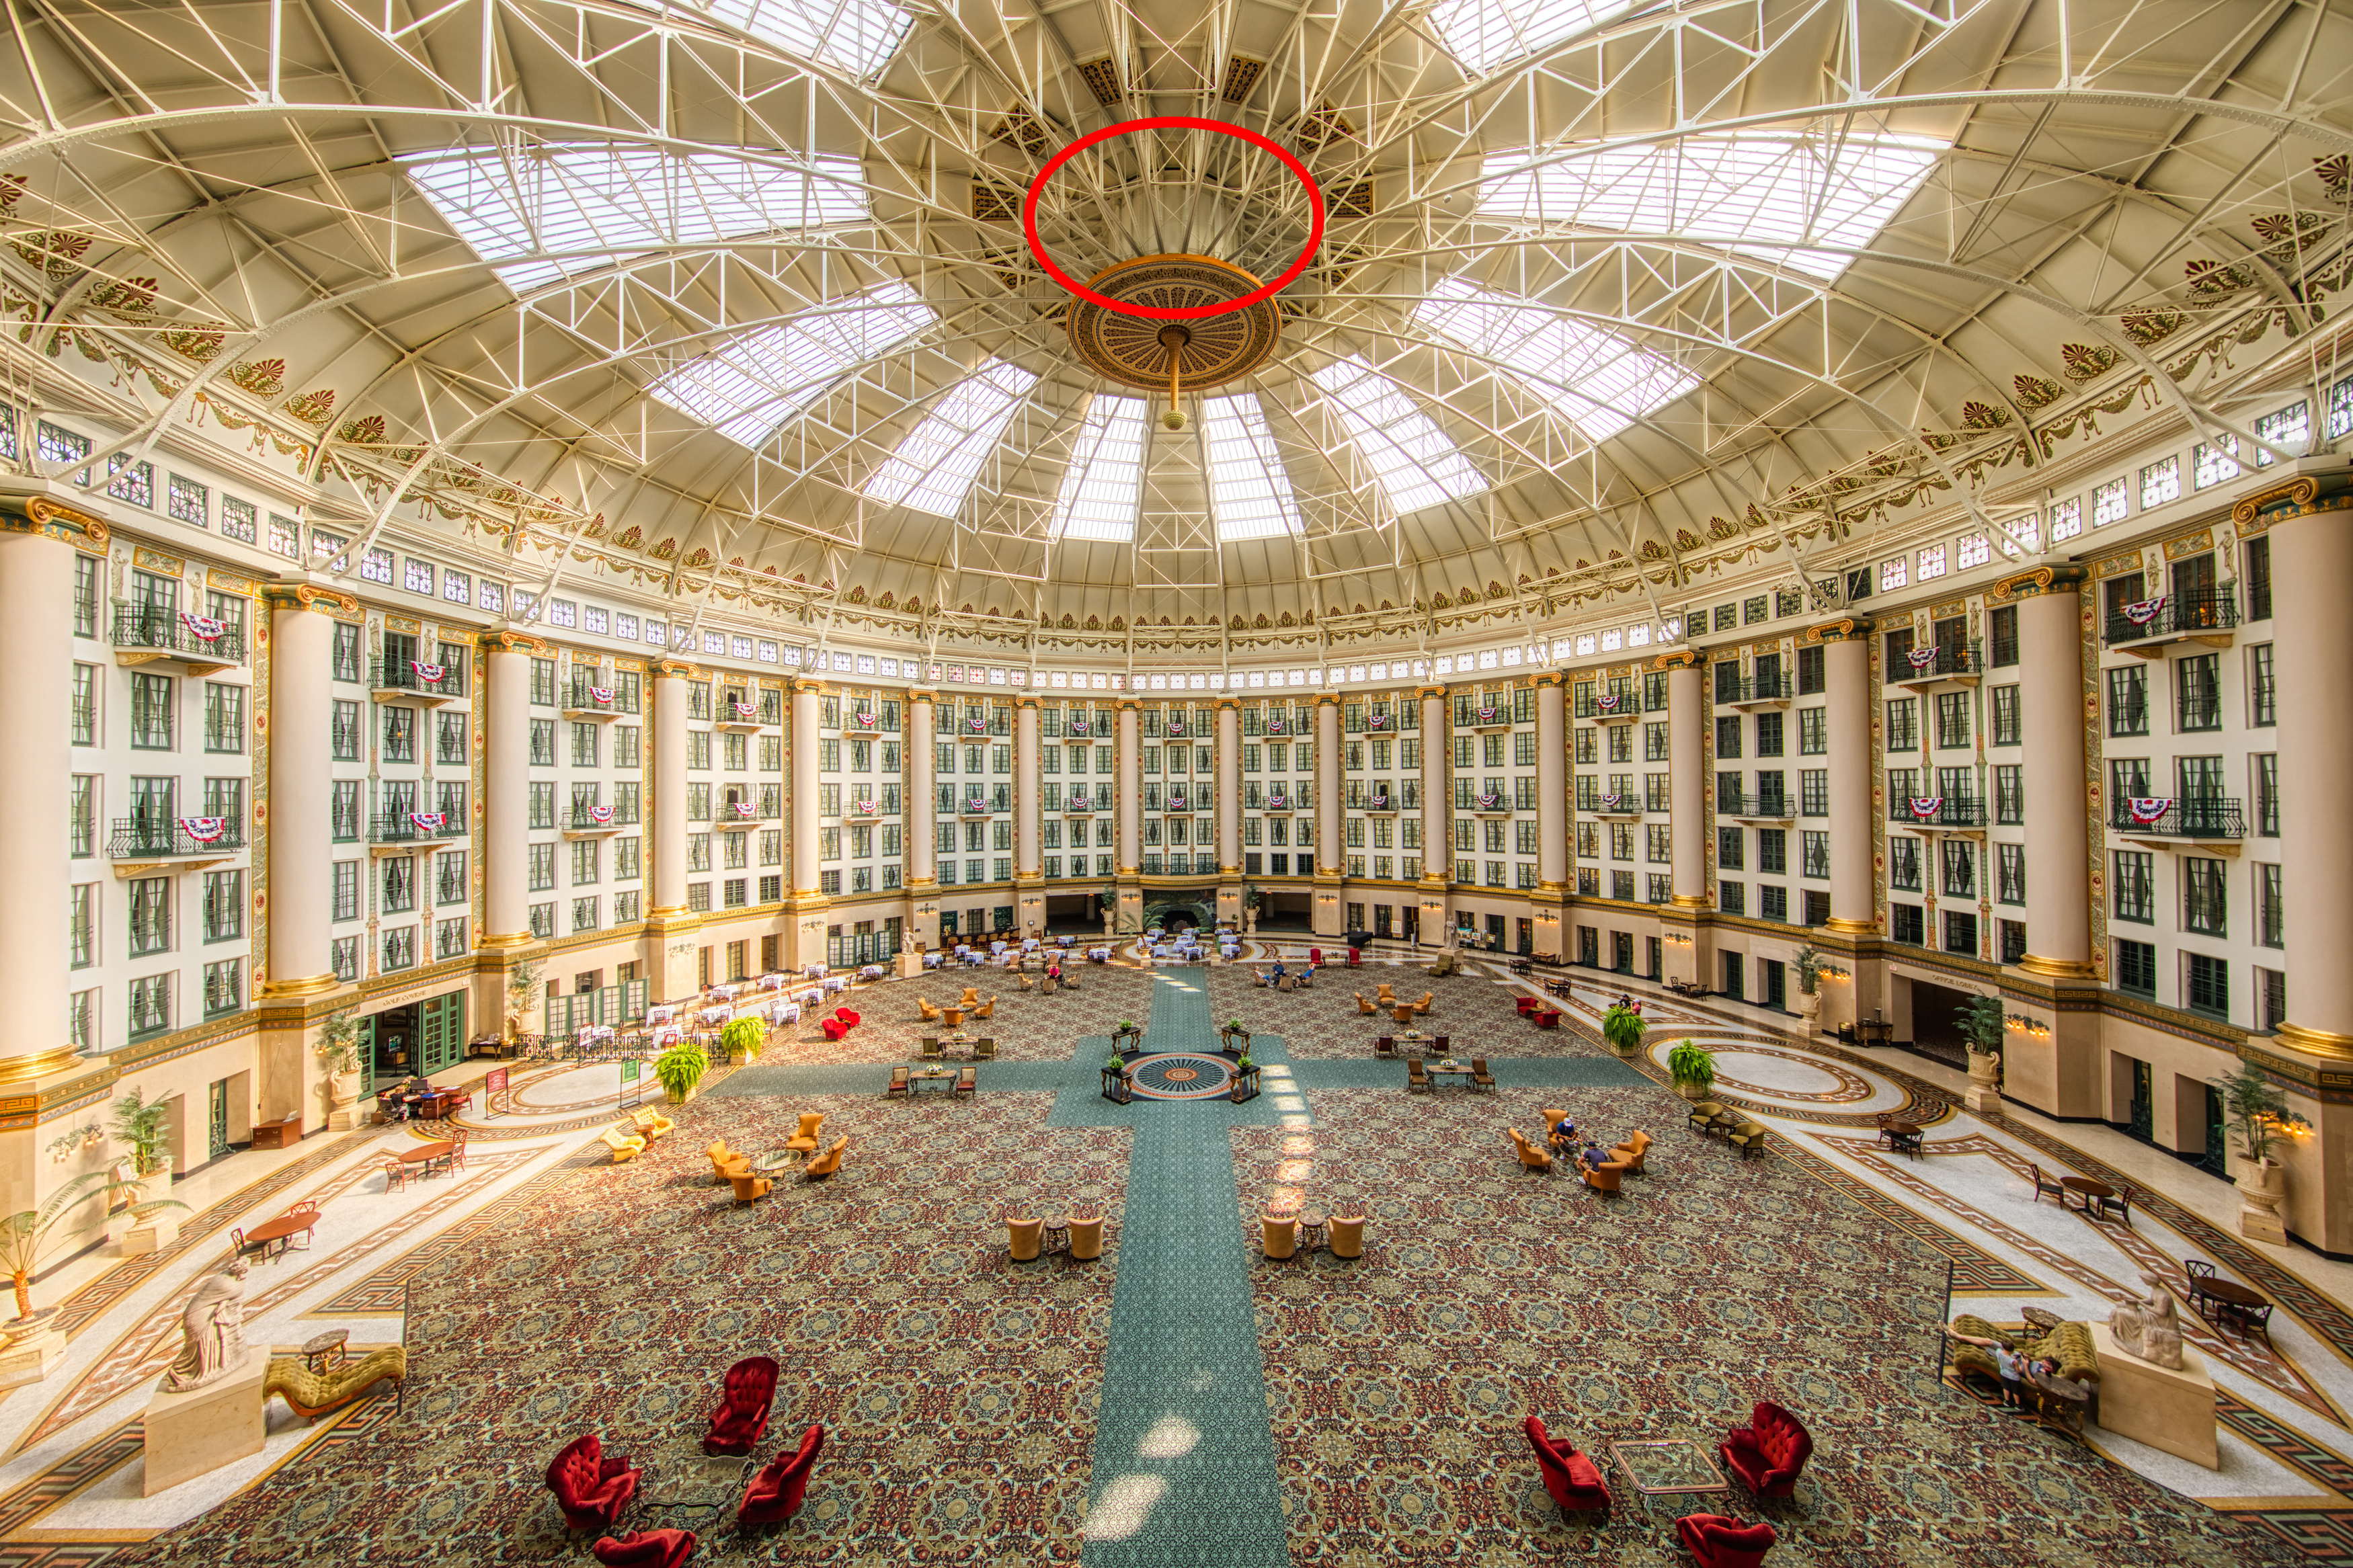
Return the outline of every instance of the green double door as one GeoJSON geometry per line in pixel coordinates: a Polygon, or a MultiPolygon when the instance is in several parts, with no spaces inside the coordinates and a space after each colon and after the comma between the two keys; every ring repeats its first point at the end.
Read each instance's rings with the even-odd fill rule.
{"type": "Polygon", "coordinates": [[[466,993],[460,989],[428,1000],[386,1010],[360,1019],[360,1050],[369,1076],[364,1092],[373,1092],[378,1086],[414,1076],[432,1074],[463,1060],[466,1040],[466,993]]]}

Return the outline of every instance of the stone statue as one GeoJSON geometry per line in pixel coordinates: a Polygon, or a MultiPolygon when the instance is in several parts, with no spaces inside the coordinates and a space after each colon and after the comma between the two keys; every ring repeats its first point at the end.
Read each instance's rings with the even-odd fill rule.
{"type": "Polygon", "coordinates": [[[2147,1293],[2146,1299],[2119,1305],[2112,1312],[2107,1322],[2118,1349],[2163,1368],[2180,1369],[2183,1364],[2183,1342],[2174,1300],[2158,1274],[2144,1269],[2139,1276],[2147,1293]]]}
{"type": "Polygon", "coordinates": [[[913,954],[918,952],[918,945],[910,930],[902,928],[901,955],[905,956],[913,954]]]}
{"type": "Polygon", "coordinates": [[[210,1384],[241,1368],[248,1357],[241,1329],[243,1284],[251,1265],[240,1256],[219,1272],[205,1279],[191,1297],[180,1319],[185,1340],[181,1353],[167,1371],[163,1385],[165,1392],[184,1393],[210,1384]]]}

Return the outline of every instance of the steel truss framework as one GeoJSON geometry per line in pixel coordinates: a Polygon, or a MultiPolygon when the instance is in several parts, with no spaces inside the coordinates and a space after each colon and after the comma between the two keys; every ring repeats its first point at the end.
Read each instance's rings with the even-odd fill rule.
{"type": "MultiPolygon", "coordinates": [[[[1415,5],[1018,5],[972,12],[923,5],[891,63],[867,79],[723,26],[693,5],[586,0],[96,5],[15,0],[0,63],[9,373],[32,395],[111,416],[128,434],[73,467],[182,440],[208,416],[276,437],[360,537],[455,523],[526,584],[568,571],[634,575],[692,606],[723,594],[822,628],[855,587],[918,606],[890,623],[915,635],[1049,640],[1060,623],[1287,623],[1325,646],[1412,626],[1423,642],[1475,616],[1535,624],[1564,608],[1655,616],[1723,570],[1820,580],[1958,510],[1991,528],[1987,476],[2012,463],[2010,485],[2134,387],[2210,439],[2256,451],[2253,416],[2335,378],[2330,296],[2348,285],[2348,17],[2312,0],[2252,0],[2147,13],[2122,0],[1705,0],[1649,6],[1481,77],[1465,77],[1415,5]],[[1299,147],[1338,205],[1322,256],[1287,299],[1286,350],[1253,380],[1303,510],[1302,537],[1219,544],[1198,432],[1149,439],[1133,544],[1052,538],[1059,481],[1096,385],[1066,353],[1057,290],[1035,271],[1002,207],[1067,137],[1142,113],[1216,114],[1299,147]],[[1477,210],[1482,178],[1704,137],[1799,130],[1820,142],[1899,132],[1947,146],[1895,220],[1829,280],[1706,233],[1507,222],[1477,210]],[[591,142],[834,180],[857,158],[865,216],[817,228],[544,251],[563,274],[516,293],[454,235],[398,161],[456,146],[521,159],[591,142]],[[1454,273],[1647,347],[1703,384],[1596,446],[1504,366],[1428,333],[1413,317],[1432,282],[1454,273]],[[750,329],[827,309],[888,278],[906,279],[938,314],[923,335],[789,395],[798,411],[752,451],[645,393],[665,371],[750,329]],[[871,504],[860,488],[947,387],[994,357],[1038,373],[959,516],[948,523],[871,504]],[[1353,356],[1408,392],[1488,479],[1483,492],[1399,517],[1308,376],[1353,356]],[[1220,95],[1234,56],[1265,62],[1240,104],[1220,95]]],[[[1041,230],[1074,271],[1158,248],[1197,248],[1279,271],[1305,230],[1302,193],[1274,163],[1223,137],[1108,142],[1049,190],[1041,230]]],[[[1252,640],[1220,629],[1213,658],[1252,640]]]]}

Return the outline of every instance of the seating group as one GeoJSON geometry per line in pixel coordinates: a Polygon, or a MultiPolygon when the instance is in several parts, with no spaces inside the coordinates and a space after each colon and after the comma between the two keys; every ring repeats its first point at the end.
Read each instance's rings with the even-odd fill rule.
{"type": "MultiPolygon", "coordinates": [[[[1811,1449],[1811,1440],[1797,1417],[1775,1403],[1757,1402],[1748,1426],[1734,1429],[1717,1449],[1730,1474],[1759,1501],[1788,1499],[1811,1449]]],[[[1529,1415],[1523,1426],[1547,1493],[1565,1514],[1608,1516],[1614,1500],[1599,1466],[1572,1444],[1551,1436],[1541,1416],[1529,1415]]],[[[1702,1568],[1756,1568],[1778,1538],[1770,1523],[1747,1524],[1725,1516],[1695,1513],[1677,1521],[1677,1537],[1702,1568]]]]}
{"type": "Polygon", "coordinates": [[[1554,1029],[1558,1027],[1562,1016],[1559,1010],[1546,1005],[1540,997],[1531,994],[1521,994],[1515,1000],[1516,1011],[1520,1016],[1527,1019],[1538,1028],[1554,1029]]]}
{"type": "MultiPolygon", "coordinates": [[[[1053,1228],[1065,1238],[1061,1247],[1070,1261],[1097,1260],[1103,1256],[1104,1217],[1100,1215],[1087,1216],[1071,1215],[1053,1228]]],[[[1006,1222],[1008,1235],[1008,1256],[1015,1262],[1035,1261],[1045,1249],[1046,1222],[1042,1217],[1008,1217],[1006,1222]]]]}
{"type": "MultiPolygon", "coordinates": [[[[1270,1211],[1261,1216],[1260,1242],[1264,1257],[1283,1261],[1299,1256],[1303,1223],[1293,1214],[1270,1211]]],[[[1362,1214],[1330,1215],[1324,1222],[1323,1248],[1337,1258],[1354,1260],[1362,1258],[1366,1216],[1362,1214]]]]}
{"type": "Polygon", "coordinates": [[[838,1009],[833,1016],[821,1021],[821,1029],[826,1039],[832,1042],[839,1042],[861,1022],[861,1016],[846,1005],[838,1009]]]}

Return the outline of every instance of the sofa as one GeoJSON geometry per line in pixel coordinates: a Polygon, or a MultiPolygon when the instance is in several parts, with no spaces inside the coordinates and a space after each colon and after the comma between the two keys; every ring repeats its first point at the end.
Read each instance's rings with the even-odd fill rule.
{"type": "MultiPolygon", "coordinates": [[[[1961,1314],[1950,1325],[1955,1332],[2001,1341],[2031,1358],[2047,1358],[2056,1362],[2059,1376],[2096,1388],[2101,1375],[2095,1349],[2086,1322],[2064,1321],[2043,1332],[2024,1325],[2006,1330],[1973,1314],[1961,1314]]],[[[1978,1373],[1990,1380],[1999,1380],[1999,1367],[1992,1351],[1982,1346],[1954,1343],[1949,1359],[1957,1372],[1978,1373]]]]}

